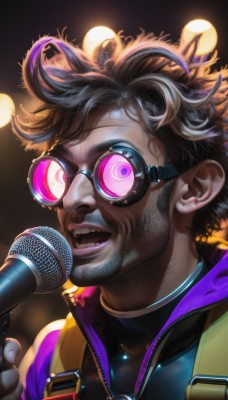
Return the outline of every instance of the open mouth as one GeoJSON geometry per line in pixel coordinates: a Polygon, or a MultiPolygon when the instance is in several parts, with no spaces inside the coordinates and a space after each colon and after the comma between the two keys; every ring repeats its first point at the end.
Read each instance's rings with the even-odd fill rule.
{"type": "Polygon", "coordinates": [[[99,246],[101,244],[105,242],[111,237],[110,233],[98,230],[91,230],[86,228],[78,230],[76,228],[73,232],[73,236],[75,240],[75,244],[74,242],[75,247],[79,249],[93,247],[99,246]]]}

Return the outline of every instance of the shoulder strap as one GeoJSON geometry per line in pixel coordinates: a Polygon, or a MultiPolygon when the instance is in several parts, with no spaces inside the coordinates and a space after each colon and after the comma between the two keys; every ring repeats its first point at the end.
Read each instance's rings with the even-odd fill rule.
{"type": "Polygon", "coordinates": [[[78,368],[79,370],[83,363],[86,347],[87,344],[85,339],[70,312],[66,319],[65,324],[60,334],[53,356],[51,364],[50,372],[55,374],[61,372],[78,368]]]}
{"type": "Polygon", "coordinates": [[[187,387],[186,394],[186,400],[220,400],[228,399],[228,316],[228,300],[219,304],[209,311],[205,326],[200,340],[193,370],[193,377],[190,383],[187,387]]]}
{"type": "Polygon", "coordinates": [[[57,377],[57,381],[62,382],[66,380],[66,379],[71,381],[75,376],[72,372],[72,370],[80,370],[82,366],[85,354],[87,343],[70,312],[65,320],[65,324],[62,329],[53,354],[50,369],[50,377],[44,390],[44,396],[43,400],[49,399],[49,398],[65,400],[66,399],[79,399],[77,394],[81,389],[81,379],[79,379],[76,385],[76,391],[72,392],[72,386],[67,387],[64,389],[59,388],[57,393],[55,391],[53,383],[53,378],[57,377]],[[50,388],[52,395],[49,392],[49,384],[51,385],[50,388]]]}

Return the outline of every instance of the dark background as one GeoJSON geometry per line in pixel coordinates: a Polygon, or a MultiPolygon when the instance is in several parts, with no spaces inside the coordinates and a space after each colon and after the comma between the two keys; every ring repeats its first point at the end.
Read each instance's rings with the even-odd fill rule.
{"type": "MultiPolygon", "coordinates": [[[[148,32],[154,32],[157,36],[162,32],[169,34],[172,41],[178,41],[183,26],[192,19],[201,18],[207,19],[213,23],[218,33],[218,46],[219,56],[218,67],[227,63],[227,47],[225,42],[227,30],[227,12],[223,1],[201,0],[182,1],[172,0],[168,1],[140,0],[131,1],[117,0],[110,1],[92,0],[44,0],[17,1],[2,0],[0,14],[0,92],[8,93],[13,99],[17,107],[26,100],[20,85],[20,64],[26,52],[30,47],[33,41],[46,34],[56,35],[57,29],[62,30],[65,26],[69,41],[75,38],[79,44],[88,30],[97,25],[104,25],[108,26],[117,32],[123,30],[126,35],[136,35],[141,27],[148,32]]],[[[2,264],[16,235],[29,227],[44,225],[58,228],[57,220],[54,212],[42,208],[33,201],[27,188],[26,179],[28,169],[34,154],[23,150],[11,132],[10,124],[0,130],[0,247],[0,260],[2,264]]],[[[11,316],[11,322],[10,335],[19,339],[22,343],[24,352],[36,334],[47,322],[54,319],[64,317],[67,311],[59,292],[46,295],[33,295],[14,309],[11,316]]]]}

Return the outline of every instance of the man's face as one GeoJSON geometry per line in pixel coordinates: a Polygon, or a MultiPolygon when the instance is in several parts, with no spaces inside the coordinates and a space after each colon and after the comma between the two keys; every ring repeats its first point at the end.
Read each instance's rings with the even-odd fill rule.
{"type": "MultiPolygon", "coordinates": [[[[158,202],[164,183],[155,183],[150,185],[145,195],[138,202],[126,207],[118,207],[101,198],[94,188],[92,182],[83,174],[79,173],[74,179],[63,200],[63,208],[58,208],[58,219],[71,246],[74,257],[74,264],[71,275],[72,282],[80,286],[95,285],[104,285],[117,280],[125,275],[130,277],[132,271],[137,269],[140,275],[140,264],[151,266],[153,260],[165,250],[169,237],[169,209],[168,204],[161,212],[158,202]]],[[[92,171],[97,160],[111,145],[116,143],[130,147],[138,152],[144,159],[147,165],[164,165],[163,149],[160,142],[146,133],[139,124],[127,116],[123,110],[114,110],[106,113],[92,125],[90,120],[89,134],[79,141],[69,142],[63,146],[62,156],[80,170],[86,169],[92,171]]]]}

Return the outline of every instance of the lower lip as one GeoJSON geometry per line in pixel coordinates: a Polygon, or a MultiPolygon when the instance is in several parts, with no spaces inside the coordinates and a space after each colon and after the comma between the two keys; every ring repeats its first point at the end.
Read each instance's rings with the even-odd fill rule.
{"type": "Polygon", "coordinates": [[[109,242],[109,240],[106,240],[108,241],[98,244],[99,245],[83,248],[72,248],[72,253],[74,256],[78,256],[78,257],[94,255],[102,250],[108,246],[109,242]]]}

